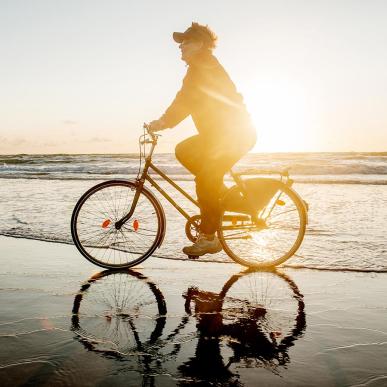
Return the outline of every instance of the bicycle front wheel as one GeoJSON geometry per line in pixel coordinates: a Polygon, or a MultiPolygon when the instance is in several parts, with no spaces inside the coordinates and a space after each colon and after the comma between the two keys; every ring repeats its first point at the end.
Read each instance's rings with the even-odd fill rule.
{"type": "Polygon", "coordinates": [[[138,351],[144,352],[153,345],[161,335],[165,326],[167,309],[164,296],[155,284],[139,272],[124,269],[122,270],[107,270],[93,276],[83,285],[74,300],[72,313],[72,329],[78,336],[79,341],[89,350],[107,355],[120,357],[138,351]]]}
{"type": "Polygon", "coordinates": [[[133,215],[120,229],[116,229],[115,223],[129,212],[138,186],[133,182],[117,180],[112,180],[97,185],[88,190],[79,200],[73,211],[71,222],[71,231],[74,244],[86,259],[99,266],[112,269],[132,267],[142,262],[151,255],[161,243],[165,232],[165,215],[156,197],[143,186],[133,215]]]}
{"type": "Polygon", "coordinates": [[[305,233],[307,218],[306,208],[302,200],[295,191],[281,182],[256,179],[257,187],[271,184],[271,194],[266,196],[265,206],[260,205],[265,194],[256,192],[256,197],[252,194],[249,201],[258,203],[255,213],[247,215],[225,210],[222,217],[222,223],[218,233],[220,241],[225,251],[233,260],[242,265],[252,268],[267,268],[276,266],[284,262],[294,254],[301,244],[305,233]]]}

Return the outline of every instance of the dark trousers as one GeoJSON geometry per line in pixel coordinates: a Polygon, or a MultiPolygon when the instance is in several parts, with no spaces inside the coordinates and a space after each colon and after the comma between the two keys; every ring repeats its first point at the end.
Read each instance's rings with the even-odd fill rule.
{"type": "Polygon", "coordinates": [[[231,144],[227,148],[227,143],[220,145],[219,142],[209,140],[200,135],[196,135],[185,140],[177,145],[175,151],[176,157],[182,165],[188,169],[195,177],[197,198],[200,206],[201,218],[201,232],[208,234],[212,234],[216,232],[219,226],[221,213],[219,201],[223,184],[223,177],[239,159],[245,155],[252,146],[235,147],[235,143],[231,144]]]}

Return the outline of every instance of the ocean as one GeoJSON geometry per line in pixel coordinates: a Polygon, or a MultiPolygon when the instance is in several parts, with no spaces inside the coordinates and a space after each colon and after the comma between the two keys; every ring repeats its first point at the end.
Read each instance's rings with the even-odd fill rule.
{"type": "MultiPolygon", "coordinates": [[[[304,242],[294,257],[285,262],[287,266],[329,270],[345,270],[387,272],[387,152],[373,153],[281,153],[249,154],[235,166],[235,170],[255,168],[279,170],[290,167],[290,174],[295,183],[293,187],[309,205],[309,222],[304,242]]],[[[23,155],[0,155],[0,235],[41,240],[71,244],[70,219],[73,207],[84,191],[102,181],[112,179],[135,179],[139,169],[139,159],[137,154],[23,155]]],[[[185,259],[181,249],[186,243],[184,231],[185,220],[173,207],[157,194],[164,207],[167,218],[167,233],[162,246],[155,252],[154,256],[171,259],[185,259]]],[[[178,163],[173,154],[156,154],[152,161],[193,195],[194,187],[192,176],[178,163]]],[[[202,258],[210,261],[231,262],[224,252],[216,255],[202,258]]],[[[185,200],[171,188],[167,190],[181,205],[185,200]]],[[[194,215],[195,211],[188,202],[186,208],[194,215]]],[[[226,184],[231,185],[232,181],[226,176],[226,184]]],[[[79,260],[84,258],[79,254],[79,260]]]]}

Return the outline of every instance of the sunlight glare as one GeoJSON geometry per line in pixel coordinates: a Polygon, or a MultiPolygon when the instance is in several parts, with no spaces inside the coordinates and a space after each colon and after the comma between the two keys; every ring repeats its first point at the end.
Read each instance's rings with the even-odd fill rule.
{"type": "Polygon", "coordinates": [[[306,138],[310,124],[308,124],[308,117],[309,113],[307,101],[307,93],[299,84],[291,82],[287,80],[279,80],[267,79],[265,80],[257,80],[251,83],[247,89],[243,92],[247,106],[257,130],[258,140],[253,152],[292,152],[305,150],[307,147],[306,138]]]}

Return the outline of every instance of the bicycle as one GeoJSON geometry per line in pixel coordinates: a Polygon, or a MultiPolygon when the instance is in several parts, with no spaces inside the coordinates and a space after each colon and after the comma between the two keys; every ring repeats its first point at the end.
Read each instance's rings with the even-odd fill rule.
{"type": "MultiPolygon", "coordinates": [[[[163,241],[166,228],[166,219],[164,211],[158,199],[144,183],[148,182],[153,187],[186,218],[185,232],[190,241],[195,241],[200,231],[200,215],[190,216],[154,179],[149,172],[155,173],[180,193],[189,201],[199,208],[199,203],[155,165],[152,162],[152,157],[160,135],[153,132],[144,123],[144,134],[139,138],[140,154],[140,163],[138,175],[134,181],[118,180],[109,180],[92,187],[81,196],[74,208],[71,220],[71,233],[75,245],[82,255],[91,262],[99,266],[112,269],[133,267],[150,257],[163,241]],[[148,143],[151,147],[146,155],[146,148],[148,143]],[[145,163],[141,170],[143,156],[145,163]]],[[[276,266],[286,261],[297,251],[303,240],[308,220],[308,205],[292,188],[293,180],[289,177],[289,170],[277,171],[251,169],[240,172],[229,171],[235,183],[224,192],[220,200],[222,211],[221,222],[217,234],[223,249],[230,258],[239,264],[252,268],[266,268],[276,266]],[[242,178],[251,174],[256,175],[279,175],[279,178],[265,177],[242,178]]]]}

